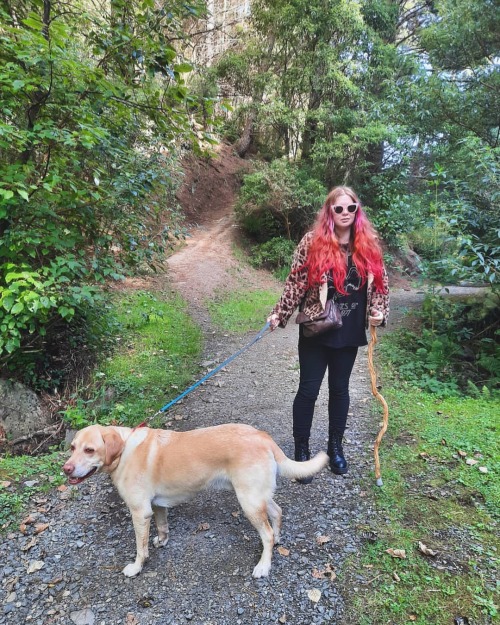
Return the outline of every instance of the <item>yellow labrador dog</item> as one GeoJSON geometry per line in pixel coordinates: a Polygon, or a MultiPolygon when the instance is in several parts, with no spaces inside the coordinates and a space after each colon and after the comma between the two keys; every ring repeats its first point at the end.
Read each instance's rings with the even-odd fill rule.
{"type": "Polygon", "coordinates": [[[62,468],[72,484],[77,484],[99,471],[108,472],[119,493],[131,512],[136,538],[136,559],[122,570],[129,577],[139,574],[148,555],[150,520],[154,516],[158,532],[153,544],[160,548],[167,543],[169,534],[167,509],[188,500],[198,492],[208,487],[232,487],[247,518],[259,533],[263,544],[263,551],[259,562],[252,571],[255,578],[267,576],[270,570],[273,545],[279,541],[282,511],[273,499],[277,474],[289,478],[307,478],[321,470],[328,462],[328,457],[323,451],[307,462],[297,462],[288,458],[267,433],[244,424],[225,424],[183,432],[177,432],[158,429],[92,425],[81,430],[76,435],[71,446],[72,455],[62,468]]]}

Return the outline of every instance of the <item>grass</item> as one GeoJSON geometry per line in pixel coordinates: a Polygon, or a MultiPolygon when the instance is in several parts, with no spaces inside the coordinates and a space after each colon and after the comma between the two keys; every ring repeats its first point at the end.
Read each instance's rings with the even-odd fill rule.
{"type": "Polygon", "coordinates": [[[116,338],[118,349],[103,362],[95,375],[99,395],[87,404],[86,419],[117,423],[130,426],[137,424],[157,411],[191,384],[198,369],[196,362],[202,350],[202,333],[186,312],[186,304],[178,297],[167,297],[146,292],[136,292],[131,294],[122,294],[113,300],[113,310],[121,330],[116,338]]]}
{"type": "MultiPolygon", "coordinates": [[[[89,385],[90,391],[85,394],[83,388],[62,416],[71,427],[80,428],[92,423],[110,423],[134,426],[152,415],[190,385],[198,372],[198,360],[202,347],[202,334],[187,313],[185,303],[179,298],[158,293],[134,292],[114,294],[110,302],[109,314],[113,321],[109,326],[114,328],[116,348],[104,358],[97,368],[89,385]]],[[[19,516],[31,495],[42,492],[62,483],[61,468],[66,455],[55,449],[51,454],[34,458],[26,456],[0,458],[0,527],[6,527],[19,516]],[[27,481],[36,481],[32,486],[25,486],[27,481]]],[[[151,425],[160,425],[152,419],[151,425]]]]}
{"type": "Polygon", "coordinates": [[[252,330],[259,330],[265,325],[267,317],[279,298],[279,293],[271,291],[239,291],[230,293],[223,292],[207,303],[212,321],[223,331],[238,333],[245,333],[252,330]]]}
{"type": "Polygon", "coordinates": [[[389,429],[380,449],[384,487],[373,487],[373,476],[367,476],[365,487],[371,490],[376,511],[370,530],[371,541],[344,568],[342,579],[349,606],[345,624],[368,625],[414,623],[421,625],[444,625],[458,623],[490,624],[498,616],[496,575],[500,544],[496,530],[499,516],[499,439],[495,434],[500,406],[497,400],[485,398],[456,398],[440,399],[415,389],[384,385],[383,393],[390,409],[389,429]],[[405,559],[393,558],[386,549],[403,549],[407,554],[405,559]],[[361,576],[366,580],[358,594],[351,591],[361,576]],[[425,555],[419,547],[419,542],[434,551],[436,556],[425,555]]]}
{"type": "MultiPolygon", "coordinates": [[[[498,400],[488,396],[440,398],[396,380],[390,370],[385,368],[383,393],[390,407],[389,429],[380,448],[384,487],[375,487],[373,475],[367,475],[361,488],[370,493],[374,512],[362,549],[350,559],[337,575],[345,602],[343,625],[448,625],[461,624],[488,625],[498,617],[497,599],[499,484],[498,400]],[[405,559],[392,557],[386,549],[405,549],[405,559]],[[436,552],[435,556],[426,555],[419,549],[419,542],[436,552]]],[[[78,427],[93,421],[135,424],[155,412],[192,382],[197,370],[196,362],[201,350],[201,334],[186,314],[183,302],[160,294],[138,292],[114,296],[111,309],[117,320],[116,350],[103,361],[95,374],[93,397],[77,400],[65,417],[78,427]]],[[[42,458],[4,458],[0,463],[0,525],[12,524],[12,514],[20,513],[30,494],[60,484],[61,453],[56,451],[42,458]],[[24,484],[31,479],[39,483],[31,487],[24,484]]],[[[239,333],[260,329],[279,294],[270,292],[242,291],[229,294],[222,293],[208,304],[213,321],[224,331],[239,333]]],[[[376,360],[383,366],[383,355],[376,360]]]]}
{"type": "Polygon", "coordinates": [[[30,497],[37,493],[43,493],[63,483],[65,479],[61,474],[61,466],[64,462],[62,453],[56,449],[49,454],[37,457],[24,456],[12,457],[3,457],[0,461],[0,528],[5,529],[19,517],[30,497]]]}

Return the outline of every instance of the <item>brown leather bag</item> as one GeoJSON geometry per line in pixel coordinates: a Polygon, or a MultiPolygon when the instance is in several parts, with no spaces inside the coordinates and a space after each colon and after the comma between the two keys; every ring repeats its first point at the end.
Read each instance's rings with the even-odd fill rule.
{"type": "Polygon", "coordinates": [[[337,302],[333,298],[326,301],[325,310],[322,314],[313,320],[301,311],[297,316],[296,322],[302,326],[304,337],[313,337],[332,329],[339,329],[342,325],[342,318],[340,309],[337,302]]]}

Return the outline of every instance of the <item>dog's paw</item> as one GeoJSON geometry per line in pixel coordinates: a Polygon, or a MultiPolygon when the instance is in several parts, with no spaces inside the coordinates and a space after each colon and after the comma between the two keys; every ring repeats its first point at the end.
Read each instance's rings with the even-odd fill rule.
{"type": "Polygon", "coordinates": [[[139,574],[142,569],[142,566],[135,563],[135,562],[127,565],[123,570],[123,574],[127,577],[133,577],[139,574]]]}
{"type": "Polygon", "coordinates": [[[161,541],[159,537],[154,537],[153,542],[153,544],[155,548],[159,548],[164,547],[167,543],[169,539],[168,535],[167,537],[162,540],[161,541]]]}
{"type": "Polygon", "coordinates": [[[270,564],[262,564],[260,561],[255,567],[253,571],[252,576],[255,578],[267,577],[269,573],[270,569],[270,564]]]}

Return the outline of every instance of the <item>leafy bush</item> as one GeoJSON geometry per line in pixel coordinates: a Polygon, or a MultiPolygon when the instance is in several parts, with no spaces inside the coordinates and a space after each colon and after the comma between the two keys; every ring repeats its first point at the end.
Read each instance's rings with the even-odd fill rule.
{"type": "Polygon", "coordinates": [[[272,270],[279,271],[283,269],[289,270],[295,246],[295,242],[279,237],[275,237],[264,243],[256,246],[252,251],[251,258],[251,263],[257,267],[263,267],[272,270]]]}
{"type": "Polygon", "coordinates": [[[420,331],[399,330],[386,337],[382,348],[388,361],[391,362],[398,376],[414,386],[442,397],[465,395],[477,395],[483,392],[498,392],[500,384],[500,345],[498,340],[500,333],[498,318],[499,304],[496,296],[492,294],[483,301],[471,303],[451,301],[443,296],[426,296],[421,312],[418,316],[422,325],[420,331]]]}
{"type": "Polygon", "coordinates": [[[2,361],[2,372],[7,378],[16,379],[37,391],[57,391],[62,394],[65,390],[85,383],[98,358],[114,343],[115,321],[109,313],[102,292],[95,292],[91,303],[82,302],[76,307],[70,322],[58,316],[53,317],[49,323],[26,337],[22,345],[22,349],[16,351],[12,356],[2,361]]]}
{"type": "Polygon", "coordinates": [[[266,241],[275,237],[283,237],[293,240],[298,240],[305,230],[311,224],[325,199],[327,192],[324,186],[316,179],[309,177],[307,173],[296,165],[284,160],[277,160],[269,165],[263,163],[257,172],[245,176],[237,205],[235,210],[239,220],[246,232],[259,241],[266,241]]]}
{"type": "Polygon", "coordinates": [[[0,13],[2,24],[1,68],[2,114],[0,121],[0,162],[3,170],[0,185],[0,365],[2,375],[17,370],[25,352],[46,349],[50,328],[66,324],[70,336],[72,320],[78,315],[81,320],[96,302],[97,285],[120,277],[132,267],[155,266],[159,257],[180,232],[180,218],[175,198],[177,171],[174,140],[189,141],[194,137],[185,103],[195,104],[181,78],[192,66],[176,61],[177,53],[166,41],[178,29],[177,19],[196,16],[196,3],[189,7],[173,2],[168,15],[160,15],[151,3],[115,1],[112,18],[76,3],[71,12],[58,12],[48,3],[44,9],[38,2],[27,0],[19,5],[3,4],[0,13]],[[161,140],[169,146],[170,157],[160,155],[161,140]]]}

